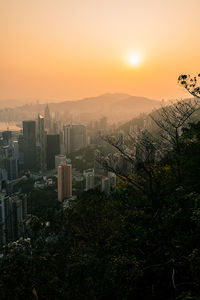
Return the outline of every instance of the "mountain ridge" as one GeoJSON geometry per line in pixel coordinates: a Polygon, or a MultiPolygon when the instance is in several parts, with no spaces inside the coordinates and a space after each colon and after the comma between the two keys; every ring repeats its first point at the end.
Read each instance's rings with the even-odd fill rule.
{"type": "Polygon", "coordinates": [[[52,113],[60,113],[64,117],[70,114],[74,120],[82,121],[80,115],[85,115],[85,119],[90,120],[94,120],[104,116],[110,119],[111,122],[122,122],[132,118],[142,113],[148,113],[157,108],[160,107],[161,102],[157,100],[152,99],[140,96],[132,96],[128,94],[122,93],[107,93],[95,97],[91,97],[85,98],[75,101],[69,101],[45,103],[40,104],[38,103],[26,104],[18,107],[0,110],[0,117],[4,118],[5,111],[7,110],[11,112],[11,115],[16,116],[18,113],[17,121],[21,121],[25,118],[27,119],[34,118],[38,113],[43,114],[45,106],[48,104],[49,108],[52,113]]]}

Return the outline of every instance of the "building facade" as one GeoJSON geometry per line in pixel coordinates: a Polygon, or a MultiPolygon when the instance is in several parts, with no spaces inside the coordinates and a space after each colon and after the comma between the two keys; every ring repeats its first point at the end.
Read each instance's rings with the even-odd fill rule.
{"type": "Polygon", "coordinates": [[[44,123],[44,117],[42,115],[38,115],[37,130],[37,140],[39,148],[39,161],[41,171],[46,169],[46,135],[44,123]]]}
{"type": "Polygon", "coordinates": [[[65,199],[71,198],[72,196],[72,166],[71,164],[63,163],[62,164],[58,166],[58,200],[61,202],[65,199]]]}
{"type": "Polygon", "coordinates": [[[66,155],[58,154],[60,155],[56,155],[55,158],[55,167],[57,170],[58,166],[62,163],[65,163],[66,161],[66,155]]]}
{"type": "Polygon", "coordinates": [[[55,168],[55,157],[56,155],[60,154],[60,135],[56,134],[57,135],[51,134],[49,135],[47,135],[46,153],[46,161],[47,169],[50,170],[55,168]]]}
{"type": "Polygon", "coordinates": [[[85,171],[84,172],[84,173],[86,184],[85,190],[87,191],[91,189],[94,189],[95,185],[95,178],[94,169],[90,169],[85,171]]]}
{"type": "Polygon", "coordinates": [[[65,125],[63,129],[64,129],[64,143],[66,155],[74,151],[80,150],[81,149],[87,147],[87,133],[86,126],[82,124],[72,124],[70,125],[65,125]]]}
{"type": "Polygon", "coordinates": [[[36,122],[34,121],[23,121],[23,142],[24,160],[24,169],[27,170],[35,170],[36,166],[36,122]]]}

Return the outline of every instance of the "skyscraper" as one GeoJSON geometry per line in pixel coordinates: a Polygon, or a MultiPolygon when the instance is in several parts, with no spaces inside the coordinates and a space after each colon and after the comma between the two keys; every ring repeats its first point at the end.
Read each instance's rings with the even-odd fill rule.
{"type": "Polygon", "coordinates": [[[0,245],[7,243],[10,241],[17,239],[19,237],[19,233],[20,223],[21,222],[26,218],[27,214],[27,198],[21,195],[13,195],[10,197],[2,193],[1,195],[0,193],[0,245]]]}
{"type": "Polygon", "coordinates": [[[7,243],[10,239],[12,235],[12,221],[11,216],[12,218],[10,211],[11,213],[11,205],[9,197],[2,194],[1,196],[0,194],[0,245],[7,243]]]}
{"type": "Polygon", "coordinates": [[[44,117],[42,115],[38,114],[37,135],[37,139],[39,146],[39,153],[40,169],[43,170],[46,168],[46,134],[44,126],[44,117]]]}
{"type": "Polygon", "coordinates": [[[87,146],[87,137],[86,126],[82,124],[71,124],[73,125],[68,125],[64,126],[64,141],[66,155],[74,151],[78,150],[87,146]]]}
{"type": "Polygon", "coordinates": [[[107,118],[106,117],[102,117],[99,121],[99,129],[100,129],[104,131],[107,129],[107,118]]]}
{"type": "Polygon", "coordinates": [[[44,124],[45,128],[49,134],[51,131],[51,118],[49,109],[48,104],[45,108],[44,115],[44,124]]]}
{"type": "Polygon", "coordinates": [[[94,189],[94,182],[95,184],[94,180],[95,178],[94,173],[94,169],[90,169],[85,171],[84,172],[86,182],[86,186],[85,190],[87,191],[91,189],[94,189]]]}
{"type": "Polygon", "coordinates": [[[67,125],[63,127],[64,133],[64,143],[65,153],[68,154],[71,152],[71,143],[72,145],[71,136],[71,125],[67,125]]]}
{"type": "Polygon", "coordinates": [[[10,145],[10,144],[12,140],[12,132],[7,130],[8,131],[4,131],[2,132],[3,144],[5,146],[10,145]]]}
{"type": "Polygon", "coordinates": [[[56,155],[60,154],[60,136],[59,134],[53,135],[55,134],[49,134],[51,135],[47,135],[46,153],[46,159],[47,169],[50,170],[55,168],[55,157],[56,155]]]}
{"type": "Polygon", "coordinates": [[[5,179],[9,180],[13,180],[17,178],[18,178],[18,170],[17,159],[12,156],[13,157],[5,158],[4,159],[4,168],[6,172],[6,176],[7,178],[5,179]]]}
{"type": "Polygon", "coordinates": [[[58,200],[62,202],[64,199],[71,198],[72,196],[72,166],[71,164],[63,163],[62,164],[58,166],[58,200]]]}
{"type": "Polygon", "coordinates": [[[66,162],[66,155],[58,154],[60,155],[56,155],[55,158],[55,168],[57,169],[60,164],[64,162],[66,162]]]}
{"type": "Polygon", "coordinates": [[[19,151],[18,155],[19,154],[18,158],[19,168],[20,170],[23,169],[24,163],[24,137],[21,133],[21,135],[19,135],[18,140],[19,151]]]}
{"type": "Polygon", "coordinates": [[[13,155],[18,161],[19,157],[19,144],[17,140],[15,140],[12,142],[13,148],[13,155]]]}
{"type": "Polygon", "coordinates": [[[72,151],[74,151],[78,150],[87,146],[87,141],[86,126],[82,124],[73,124],[72,127],[71,132],[72,130],[71,136],[72,134],[72,151]]]}
{"type": "Polygon", "coordinates": [[[24,168],[28,170],[34,170],[36,166],[36,122],[34,121],[23,121],[23,141],[24,159],[24,168]]]}
{"type": "Polygon", "coordinates": [[[10,198],[11,203],[12,207],[12,239],[16,240],[19,236],[20,222],[21,222],[26,218],[27,214],[27,201],[26,197],[16,195],[12,195],[10,198]]]}
{"type": "Polygon", "coordinates": [[[7,181],[8,180],[12,180],[17,178],[18,176],[18,157],[14,150],[15,150],[13,145],[9,144],[11,145],[4,146],[3,149],[2,158],[3,156],[3,168],[5,171],[5,178],[3,178],[7,181]]]}

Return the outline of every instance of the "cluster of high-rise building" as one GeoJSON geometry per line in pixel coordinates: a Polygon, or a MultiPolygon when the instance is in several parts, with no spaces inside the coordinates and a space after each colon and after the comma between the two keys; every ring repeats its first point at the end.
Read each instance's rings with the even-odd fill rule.
{"type": "MultiPolygon", "coordinates": [[[[73,199],[73,186],[76,185],[76,177],[82,184],[81,191],[86,191],[97,188],[109,194],[116,184],[116,176],[112,173],[102,173],[95,162],[95,148],[94,151],[94,164],[92,169],[85,170],[84,172],[76,169],[72,169],[72,164],[69,158],[75,152],[87,147],[89,139],[93,142],[93,147],[98,144],[99,132],[106,132],[107,124],[107,119],[103,118],[88,125],[72,123],[68,124],[62,123],[56,115],[52,119],[50,111],[47,104],[43,115],[39,114],[35,120],[24,120],[22,123],[22,130],[16,133],[7,130],[2,132],[0,139],[0,241],[1,244],[17,239],[19,235],[19,224],[25,219],[27,214],[26,203],[26,197],[19,194],[13,194],[15,185],[21,180],[23,175],[27,173],[32,179],[34,175],[38,178],[48,178],[56,174],[57,169],[57,185],[58,201],[68,203],[68,200],[73,199]]],[[[51,184],[48,181],[44,183],[37,179],[34,184],[35,189],[42,188],[51,184]]],[[[78,152],[78,159],[83,156],[78,152]]],[[[76,186],[74,192],[74,196],[76,196],[76,186]]],[[[87,157],[83,160],[87,161],[87,157]]]]}
{"type": "Polygon", "coordinates": [[[115,190],[116,184],[116,176],[115,174],[111,172],[107,172],[107,174],[98,174],[98,173],[95,168],[91,169],[85,170],[83,174],[85,178],[85,191],[92,190],[90,189],[100,188],[101,191],[106,193],[108,194],[113,190],[115,190]],[[96,180],[94,179],[97,179],[97,182],[95,182],[96,180]],[[98,180],[99,178],[100,180],[100,181],[98,180]]]}
{"type": "MultiPolygon", "coordinates": [[[[24,172],[40,172],[44,174],[49,171],[53,170],[57,170],[61,163],[63,164],[67,163],[69,165],[70,163],[66,156],[73,152],[81,149],[87,147],[87,133],[86,126],[82,124],[71,124],[65,125],[58,121],[55,115],[52,119],[50,112],[48,105],[47,105],[44,112],[44,116],[39,113],[35,120],[24,120],[22,123],[22,131],[14,135],[9,130],[2,132],[2,137],[0,137],[0,191],[4,190],[8,196],[12,194],[13,187],[24,172]]],[[[72,187],[71,191],[59,193],[59,199],[72,196],[72,187]]]]}
{"type": "Polygon", "coordinates": [[[24,154],[24,168],[27,169],[31,167],[33,169],[33,162],[29,163],[25,158],[28,157],[33,157],[33,161],[35,162],[35,168],[42,170],[50,170],[56,168],[55,161],[55,156],[69,154],[74,151],[78,150],[87,146],[87,139],[86,126],[82,124],[75,124],[65,125],[59,128],[58,123],[52,121],[50,113],[48,106],[45,109],[44,117],[39,115],[37,121],[23,121],[24,154]],[[26,131],[29,132],[27,137],[26,131]]]}
{"type": "Polygon", "coordinates": [[[54,169],[58,166],[55,165],[55,156],[57,156],[57,161],[60,154],[61,155],[69,154],[72,152],[78,150],[87,146],[87,137],[86,126],[82,124],[76,124],[64,125],[63,127],[52,120],[48,106],[45,109],[44,116],[39,114],[36,120],[27,120],[23,121],[23,130],[16,140],[12,140],[12,134],[9,130],[2,133],[2,143],[1,148],[3,163],[1,169],[6,171],[6,179],[12,180],[17,178],[19,173],[22,171],[42,171],[54,169]]]}
{"type": "MultiPolygon", "coordinates": [[[[84,180],[85,182],[85,186],[84,190],[87,191],[91,190],[96,188],[99,189],[107,194],[108,194],[115,190],[116,186],[116,176],[115,174],[111,172],[107,172],[107,174],[102,176],[103,175],[95,174],[95,169],[88,169],[83,172],[84,180]]],[[[58,200],[61,202],[72,198],[72,183],[73,179],[72,174],[72,166],[71,162],[61,162],[58,166],[58,200]]]]}

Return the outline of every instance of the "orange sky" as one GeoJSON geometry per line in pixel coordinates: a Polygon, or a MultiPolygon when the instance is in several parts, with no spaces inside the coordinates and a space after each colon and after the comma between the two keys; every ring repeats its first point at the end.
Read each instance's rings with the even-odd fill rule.
{"type": "Polygon", "coordinates": [[[199,37],[200,21],[200,0],[194,0],[190,2],[185,0],[47,0],[7,0],[0,3],[0,100],[13,98],[18,99],[33,99],[66,100],[77,99],[109,92],[120,92],[160,99],[165,99],[189,96],[177,83],[178,74],[185,73],[196,74],[200,72],[200,41],[199,37]],[[127,64],[127,55],[133,53],[141,54],[142,62],[136,68],[127,64]]]}

